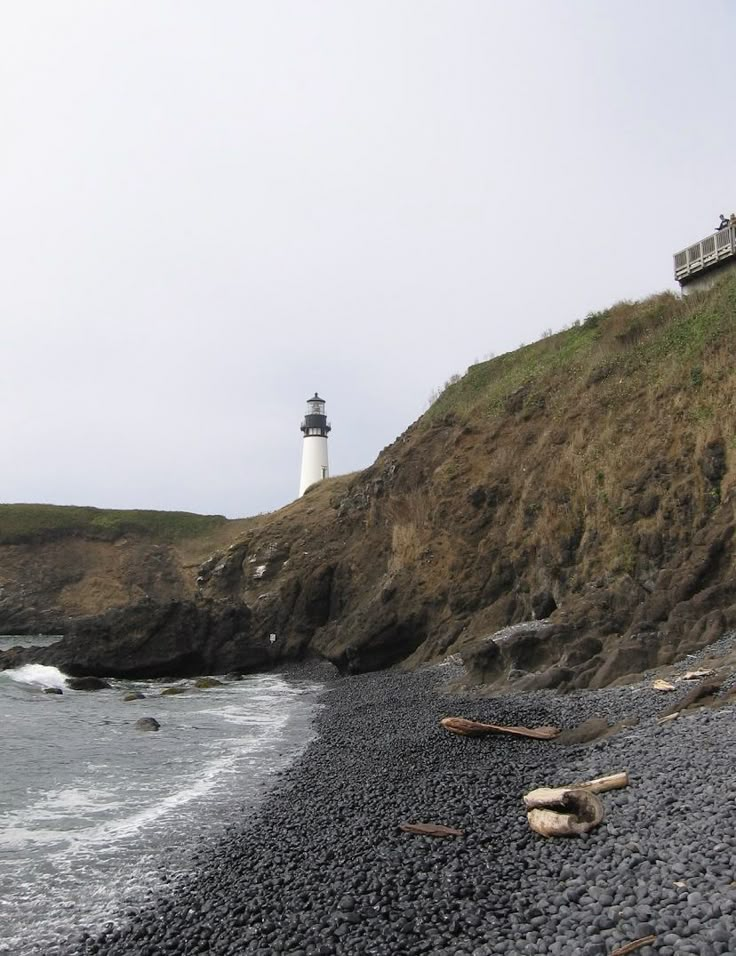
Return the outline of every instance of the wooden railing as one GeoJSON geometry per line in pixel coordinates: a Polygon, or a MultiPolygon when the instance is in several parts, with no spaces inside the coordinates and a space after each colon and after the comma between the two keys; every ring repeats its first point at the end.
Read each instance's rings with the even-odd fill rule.
{"type": "Polygon", "coordinates": [[[698,273],[721,261],[736,256],[736,226],[730,226],[707,237],[701,241],[674,255],[674,266],[675,278],[681,281],[690,276],[698,273]]]}

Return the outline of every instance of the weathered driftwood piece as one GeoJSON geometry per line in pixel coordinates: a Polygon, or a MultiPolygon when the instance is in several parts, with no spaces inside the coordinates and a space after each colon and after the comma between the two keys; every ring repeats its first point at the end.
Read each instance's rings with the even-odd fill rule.
{"type": "Polygon", "coordinates": [[[405,832],[409,833],[440,837],[462,836],[465,831],[437,824],[413,823],[403,823],[399,825],[399,829],[405,832]]]}
{"type": "Polygon", "coordinates": [[[559,799],[561,794],[573,790],[582,790],[592,793],[600,793],[615,789],[619,789],[629,785],[629,774],[625,771],[619,773],[556,788],[543,787],[532,790],[523,797],[524,803],[527,809],[542,808],[554,803],[559,799]]]}
{"type": "Polygon", "coordinates": [[[646,945],[648,945],[656,941],[656,935],[648,935],[650,936],[642,937],[614,950],[609,956],[625,956],[646,945]]]}
{"type": "Polygon", "coordinates": [[[680,711],[675,711],[675,712],[659,718],[657,721],[658,724],[663,724],[670,721],[677,719],[680,715],[680,711]]]}
{"type": "Polygon", "coordinates": [[[524,795],[523,800],[528,813],[528,822],[534,831],[544,836],[568,836],[587,832],[600,824],[604,816],[604,806],[596,794],[629,786],[629,775],[624,771],[567,786],[554,788],[546,787],[537,788],[524,795]]]}
{"type": "Polygon", "coordinates": [[[696,670],[692,671],[688,671],[679,679],[688,681],[691,680],[698,680],[715,675],[715,670],[696,670]]]}
{"type": "Polygon", "coordinates": [[[459,717],[444,717],[440,722],[445,729],[453,733],[466,736],[478,736],[492,734],[508,734],[543,740],[552,740],[560,734],[559,728],[548,726],[533,728],[528,728],[516,726],[506,726],[479,722],[459,717]]]}
{"type": "Polygon", "coordinates": [[[584,789],[594,793],[600,793],[609,791],[615,789],[620,789],[628,786],[630,782],[628,772],[624,771],[591,780],[572,784],[572,789],[584,789]]]}
{"type": "Polygon", "coordinates": [[[588,832],[600,824],[604,816],[604,807],[599,797],[587,790],[559,788],[540,788],[523,799],[529,811],[527,815],[530,828],[544,837],[570,836],[588,832]],[[532,796],[531,806],[527,801],[532,796]]]}
{"type": "Polygon", "coordinates": [[[675,685],[665,680],[661,679],[656,679],[652,684],[652,689],[662,692],[670,692],[675,690],[675,685]]]}

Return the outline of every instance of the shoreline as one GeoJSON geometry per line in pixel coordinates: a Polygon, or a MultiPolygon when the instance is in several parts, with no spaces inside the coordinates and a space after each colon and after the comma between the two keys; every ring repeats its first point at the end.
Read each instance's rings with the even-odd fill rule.
{"type": "Polygon", "coordinates": [[[426,953],[438,956],[490,956],[497,953],[602,956],[642,936],[656,934],[656,943],[637,950],[640,954],[730,956],[736,948],[736,824],[731,819],[731,762],[736,749],[733,707],[696,711],[659,727],[653,718],[668,702],[645,683],[560,696],[548,690],[515,695],[447,694],[447,681],[460,675],[452,664],[409,673],[391,671],[328,680],[315,716],[316,737],[280,777],[253,814],[201,853],[194,872],[124,926],[70,943],[66,953],[138,956],[172,953],[281,953],[293,956],[387,956],[426,953]],[[534,786],[560,784],[628,769],[631,787],[603,795],[607,818],[590,835],[566,840],[545,840],[529,830],[520,797],[534,786]],[[504,723],[572,727],[595,715],[613,722],[636,715],[641,723],[602,740],[575,746],[503,737],[460,738],[441,730],[438,719],[451,714],[504,723]],[[402,822],[437,822],[463,830],[465,836],[444,840],[399,832],[402,822]]]}
{"type": "Polygon", "coordinates": [[[0,804],[0,954],[52,956],[85,929],[103,930],[110,920],[120,926],[128,912],[147,905],[192,871],[192,855],[218,840],[227,826],[244,821],[244,807],[256,807],[277,779],[276,773],[290,765],[311,739],[315,702],[323,684],[308,679],[293,681],[274,674],[201,690],[189,682],[183,694],[164,696],[162,686],[143,682],[117,684],[95,693],[65,689],[64,695],[43,695],[43,686],[64,687],[64,675],[54,669],[30,665],[18,673],[0,671],[0,700],[4,717],[4,774],[0,804]],[[147,718],[158,719],[162,733],[141,735],[136,723],[147,718]],[[128,702],[134,692],[144,699],[128,702]]]}

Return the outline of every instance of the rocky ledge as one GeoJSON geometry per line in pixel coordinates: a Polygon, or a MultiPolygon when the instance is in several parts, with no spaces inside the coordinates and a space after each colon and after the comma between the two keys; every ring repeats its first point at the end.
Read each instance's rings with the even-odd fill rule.
{"type": "Polygon", "coordinates": [[[69,675],[93,675],[126,678],[189,677],[210,673],[246,672],[269,668],[277,662],[280,649],[270,645],[268,634],[253,636],[249,608],[210,601],[174,601],[166,603],[145,601],[135,605],[112,610],[104,614],[60,622],[66,631],[63,641],[44,647],[16,647],[0,653],[0,670],[28,663],[41,663],[56,666],[69,675]]]}

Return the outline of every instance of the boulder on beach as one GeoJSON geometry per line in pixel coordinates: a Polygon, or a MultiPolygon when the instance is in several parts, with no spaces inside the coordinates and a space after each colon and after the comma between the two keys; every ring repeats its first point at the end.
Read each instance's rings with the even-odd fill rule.
{"type": "Polygon", "coordinates": [[[180,686],[174,686],[172,687],[168,687],[162,690],[160,696],[172,696],[184,693],[188,689],[180,686]]]}
{"type": "Polygon", "coordinates": [[[85,676],[81,677],[66,677],[66,685],[71,689],[76,690],[91,691],[101,689],[109,689],[111,686],[109,682],[101,678],[90,676],[85,676]]]}
{"type": "Polygon", "coordinates": [[[216,687],[223,686],[222,682],[212,677],[200,677],[195,680],[194,685],[196,688],[205,689],[216,687]]]}
{"type": "Polygon", "coordinates": [[[142,692],[132,691],[125,694],[122,698],[124,702],[129,702],[135,700],[145,699],[145,696],[142,692]]]}
{"type": "Polygon", "coordinates": [[[136,730],[151,732],[157,732],[160,728],[160,724],[155,718],[149,717],[144,717],[137,720],[134,726],[136,730]]]}
{"type": "Polygon", "coordinates": [[[62,689],[57,687],[47,687],[43,689],[43,694],[58,695],[62,695],[63,693],[62,689]]]}

